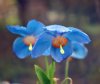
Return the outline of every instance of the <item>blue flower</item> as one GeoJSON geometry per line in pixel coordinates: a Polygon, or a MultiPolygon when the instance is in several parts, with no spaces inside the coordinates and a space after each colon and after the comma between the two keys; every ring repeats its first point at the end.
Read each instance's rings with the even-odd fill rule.
{"type": "Polygon", "coordinates": [[[90,39],[88,35],[80,30],[72,27],[67,27],[59,25],[48,25],[50,26],[45,26],[44,28],[45,32],[41,35],[34,46],[33,50],[32,51],[32,57],[35,58],[36,58],[42,55],[42,54],[46,54],[44,53],[49,54],[49,52],[52,57],[56,62],[60,62],[69,57],[73,52],[73,42],[75,42],[83,44],[83,43],[86,44],[90,42],[90,39]]]}
{"type": "Polygon", "coordinates": [[[21,58],[25,58],[27,56],[31,55],[31,52],[36,41],[39,36],[43,31],[44,24],[42,24],[42,23],[35,20],[30,20],[27,25],[26,27],[20,26],[16,25],[18,26],[7,26],[7,28],[11,33],[16,34],[18,34],[22,37],[19,37],[14,41],[13,46],[13,50],[18,57],[21,58]]]}
{"type": "MultiPolygon", "coordinates": [[[[84,44],[79,43],[75,42],[72,42],[72,45],[73,51],[70,57],[77,59],[83,59],[87,56],[88,50],[84,45],[84,44]]],[[[49,56],[50,54],[50,48],[46,50],[43,54],[45,56],[49,56]]]]}

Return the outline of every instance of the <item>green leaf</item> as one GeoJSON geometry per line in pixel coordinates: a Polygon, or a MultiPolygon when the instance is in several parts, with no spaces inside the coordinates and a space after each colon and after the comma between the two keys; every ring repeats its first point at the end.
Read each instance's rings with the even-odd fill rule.
{"type": "Polygon", "coordinates": [[[39,66],[35,65],[35,71],[39,80],[41,84],[50,84],[50,80],[49,79],[45,73],[39,66]]]}
{"type": "Polygon", "coordinates": [[[55,62],[52,62],[50,65],[48,71],[49,69],[49,78],[53,78],[52,79],[54,78],[55,68],[55,62]]]}

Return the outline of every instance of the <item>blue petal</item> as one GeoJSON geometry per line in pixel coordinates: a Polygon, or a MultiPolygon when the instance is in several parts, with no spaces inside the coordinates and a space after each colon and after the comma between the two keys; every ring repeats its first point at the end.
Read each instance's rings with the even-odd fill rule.
{"type": "Polygon", "coordinates": [[[61,25],[50,25],[43,28],[46,29],[48,31],[60,33],[62,33],[70,31],[71,30],[66,27],[61,25]]]}
{"type": "Polygon", "coordinates": [[[7,26],[7,28],[11,33],[18,34],[22,36],[27,36],[25,35],[29,34],[26,29],[25,27],[21,26],[17,26],[19,25],[15,26],[7,26]]]}
{"type": "Polygon", "coordinates": [[[22,59],[28,56],[29,54],[30,56],[30,51],[29,51],[27,46],[23,43],[23,38],[18,38],[14,41],[13,46],[13,50],[17,56],[17,57],[22,59]]]}
{"type": "Polygon", "coordinates": [[[50,48],[46,49],[46,51],[41,55],[48,56],[50,55],[50,48]]]}
{"type": "Polygon", "coordinates": [[[82,43],[89,43],[91,41],[88,35],[80,30],[72,27],[66,27],[70,29],[70,32],[67,32],[67,33],[62,36],[64,36],[70,39],[70,40],[82,43]]]}
{"type": "Polygon", "coordinates": [[[39,56],[43,55],[43,54],[45,51],[46,50],[51,46],[52,36],[48,35],[50,34],[44,33],[39,37],[39,38],[33,48],[32,53],[32,57],[35,58],[39,57],[39,56]]]}
{"type": "Polygon", "coordinates": [[[63,61],[63,60],[68,58],[72,53],[72,48],[70,40],[67,45],[63,47],[63,48],[65,52],[66,53],[62,54],[60,52],[60,48],[56,48],[52,46],[51,49],[51,55],[53,59],[57,62],[59,62],[63,61]]]}
{"type": "Polygon", "coordinates": [[[34,20],[30,20],[27,25],[27,29],[28,27],[27,31],[31,33],[29,34],[34,34],[32,35],[36,36],[42,33],[43,31],[44,24],[41,23],[41,22],[34,20]]]}
{"type": "Polygon", "coordinates": [[[73,48],[73,52],[71,57],[79,59],[84,59],[87,55],[88,51],[86,47],[82,44],[78,43],[72,43],[73,48]]]}

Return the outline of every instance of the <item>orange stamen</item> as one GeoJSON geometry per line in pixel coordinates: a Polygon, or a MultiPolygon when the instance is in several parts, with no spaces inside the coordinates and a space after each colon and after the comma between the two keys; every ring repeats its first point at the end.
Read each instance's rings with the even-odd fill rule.
{"type": "Polygon", "coordinates": [[[61,36],[57,36],[57,37],[53,39],[52,44],[54,47],[59,48],[60,48],[60,44],[62,47],[65,46],[67,44],[68,40],[67,38],[61,36]]]}
{"type": "Polygon", "coordinates": [[[29,46],[31,43],[33,46],[36,40],[36,38],[32,36],[26,36],[23,40],[24,43],[29,46]]]}

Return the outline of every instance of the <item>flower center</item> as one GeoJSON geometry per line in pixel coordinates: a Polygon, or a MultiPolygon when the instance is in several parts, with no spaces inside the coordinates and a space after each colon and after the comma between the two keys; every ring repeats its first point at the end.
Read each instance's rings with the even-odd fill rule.
{"type": "Polygon", "coordinates": [[[31,52],[32,51],[32,47],[35,43],[36,39],[34,36],[26,36],[23,40],[24,43],[28,46],[30,47],[28,48],[31,52]]]}
{"type": "Polygon", "coordinates": [[[53,39],[52,44],[55,48],[60,48],[61,55],[62,54],[64,54],[65,53],[63,47],[64,46],[67,44],[68,40],[67,38],[61,36],[57,36],[57,37],[53,39]]]}

